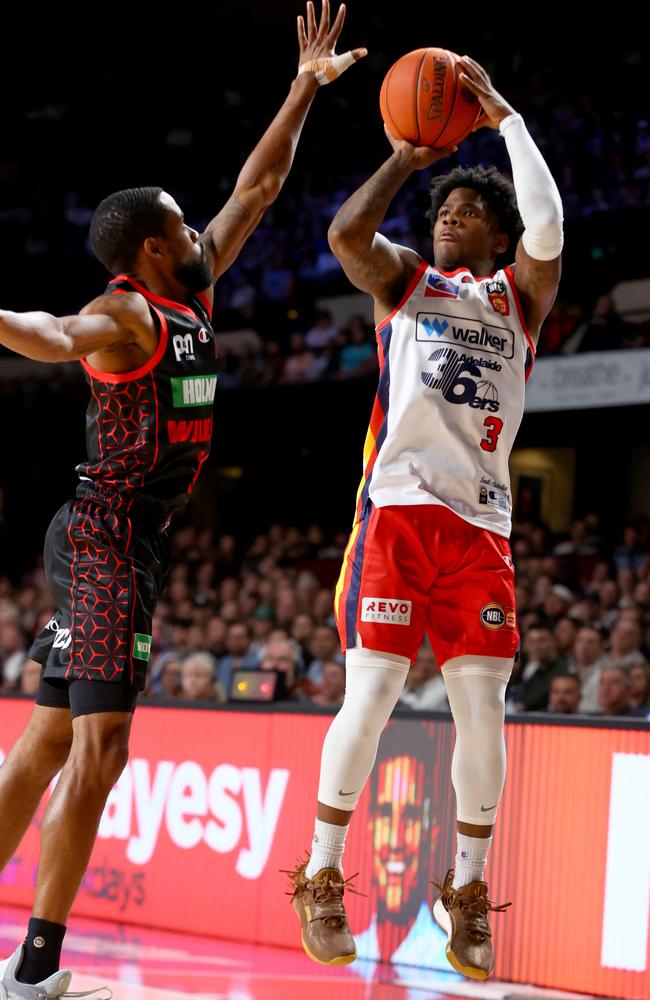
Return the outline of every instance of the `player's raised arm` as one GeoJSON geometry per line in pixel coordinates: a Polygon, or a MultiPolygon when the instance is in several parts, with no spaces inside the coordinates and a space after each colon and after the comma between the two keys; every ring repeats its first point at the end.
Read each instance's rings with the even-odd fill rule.
{"type": "Polygon", "coordinates": [[[0,344],[19,354],[38,361],[56,363],[84,358],[96,351],[107,351],[131,345],[135,351],[143,351],[146,359],[155,346],[156,334],[148,307],[140,294],[125,294],[120,296],[102,295],[84,307],[79,315],[59,317],[40,311],[18,313],[0,310],[0,344]]]}
{"type": "Polygon", "coordinates": [[[388,314],[401,298],[410,278],[417,268],[420,259],[415,252],[395,245],[378,232],[391,202],[408,177],[416,170],[425,168],[453,152],[455,147],[440,149],[417,147],[392,136],[386,127],[386,134],[393,148],[393,154],[372,177],[341,206],[328,231],[329,244],[350,280],[358,288],[373,295],[375,302],[375,318],[378,323],[388,314]]]}
{"type": "Polygon", "coordinates": [[[485,112],[478,127],[488,126],[499,130],[504,138],[511,162],[514,186],[519,210],[525,229],[516,248],[515,282],[521,298],[529,330],[534,339],[538,337],[540,329],[554,302],[561,274],[561,253],[563,245],[563,216],[561,198],[555,182],[541,153],[530,135],[522,118],[494,88],[486,71],[472,59],[464,55],[461,62],[463,83],[476,95],[485,112]]]}
{"type": "Polygon", "coordinates": [[[233,193],[219,214],[211,221],[201,238],[210,252],[215,280],[236,258],[243,244],[257,226],[264,212],[276,199],[290,170],[301,131],[314,96],[319,87],[333,81],[353,63],[368,53],[362,48],[338,55],[334,51],[345,20],[345,4],[340,6],[334,22],[330,27],[329,0],[323,0],[320,22],[317,26],[313,2],[307,2],[306,23],[302,16],[298,17],[299,68],[284,104],[245,163],[238,177],[233,193]]]}

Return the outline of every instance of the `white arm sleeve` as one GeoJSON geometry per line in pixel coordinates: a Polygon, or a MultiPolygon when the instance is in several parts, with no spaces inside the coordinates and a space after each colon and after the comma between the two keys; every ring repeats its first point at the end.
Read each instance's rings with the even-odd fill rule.
{"type": "Polygon", "coordinates": [[[523,245],[529,257],[542,261],[553,260],[560,255],[563,245],[563,212],[559,191],[544,159],[529,133],[521,115],[515,113],[502,120],[499,129],[504,138],[511,162],[514,186],[520,214],[525,227],[522,239],[523,245]]]}

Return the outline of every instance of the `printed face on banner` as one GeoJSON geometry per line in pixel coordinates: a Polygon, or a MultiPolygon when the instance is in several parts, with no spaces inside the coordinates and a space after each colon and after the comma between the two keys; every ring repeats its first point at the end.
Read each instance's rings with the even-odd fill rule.
{"type": "Polygon", "coordinates": [[[379,762],[376,796],[372,806],[373,816],[374,877],[377,883],[380,906],[398,923],[406,913],[405,907],[418,884],[418,872],[423,829],[424,762],[403,754],[379,762]]]}

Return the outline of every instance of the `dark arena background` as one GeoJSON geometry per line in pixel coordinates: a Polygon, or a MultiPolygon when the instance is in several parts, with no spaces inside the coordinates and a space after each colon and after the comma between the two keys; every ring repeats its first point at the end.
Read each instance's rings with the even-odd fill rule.
{"type": "MultiPolygon", "coordinates": [[[[220,358],[211,453],[188,507],[170,526],[175,568],[155,614],[149,681],[136,710],[130,761],[109,799],[63,949],[79,990],[108,982],[117,997],[139,1000],[201,996],[234,1000],[290,1000],[303,996],[408,1000],[452,996],[599,996],[639,1000],[650,996],[650,308],[650,124],[647,20],[585,12],[575,24],[560,4],[534,8],[350,2],[339,50],[365,45],[369,56],[315,96],[286,186],[215,291],[214,323],[220,358]],[[284,874],[311,841],[322,738],[343,696],[345,676],[331,605],[350,526],[378,373],[371,300],[353,289],[327,246],[327,228],[342,202],[390,155],[379,112],[379,88],[387,69],[403,53],[429,44],[469,54],[487,69],[497,90],[522,114],[561,191],[565,218],[563,273],[556,303],[542,330],[523,420],[511,459],[514,557],[522,647],[507,695],[508,777],[488,869],[491,897],[514,905],[494,918],[496,978],[484,984],[463,980],[447,965],[429,907],[454,853],[455,802],[449,776],[454,731],[437,665],[424,647],[380,746],[378,761],[353,821],[345,875],[359,873],[348,910],[360,957],[346,969],[320,968],[303,954],[284,874]],[[595,683],[592,702],[556,698],[555,678],[600,674],[615,667],[619,686],[595,683]]],[[[89,9],[63,5],[12,11],[0,63],[2,122],[0,149],[0,309],[72,315],[104,289],[108,275],[89,252],[88,231],[93,209],[111,191],[139,185],[159,185],[175,197],[190,224],[201,231],[227,199],[244,160],[283,101],[297,67],[296,2],[189,3],[166,8],[157,3],[89,9]]],[[[75,467],[83,458],[87,390],[80,364],[42,365],[0,348],[0,760],[4,759],[29,716],[38,678],[24,660],[32,639],[54,612],[43,575],[43,540],[52,515],[75,492],[75,467]]],[[[32,899],[41,811],[0,879],[0,952],[9,956],[21,935],[32,899]]],[[[391,204],[382,232],[431,258],[426,169],[412,176],[391,204]]],[[[503,139],[482,128],[432,171],[479,163],[510,169],[503,139]]]]}

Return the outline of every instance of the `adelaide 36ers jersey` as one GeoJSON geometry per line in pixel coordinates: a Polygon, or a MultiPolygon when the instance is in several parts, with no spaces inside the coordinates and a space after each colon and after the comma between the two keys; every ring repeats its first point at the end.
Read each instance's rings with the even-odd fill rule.
{"type": "Polygon", "coordinates": [[[441,504],[466,520],[508,538],[511,528],[511,500],[508,459],[523,414],[525,382],[533,366],[534,346],[525,324],[512,270],[508,267],[488,277],[475,278],[466,267],[445,273],[422,262],[399,306],[376,328],[381,376],[364,449],[364,475],[359,489],[357,515],[361,516],[369,498],[377,508],[392,505],[441,504]]]}
{"type": "Polygon", "coordinates": [[[184,305],[155,295],[131,277],[120,275],[107,285],[107,295],[138,291],[146,299],[159,331],[159,342],[153,356],[137,370],[125,373],[108,373],[95,370],[85,360],[81,361],[91,392],[86,421],[88,461],[76,467],[80,478],[131,495],[139,507],[163,518],[185,505],[201,467],[209,453],[213,423],[213,407],[217,378],[217,362],[208,301],[201,293],[184,305]]]}

